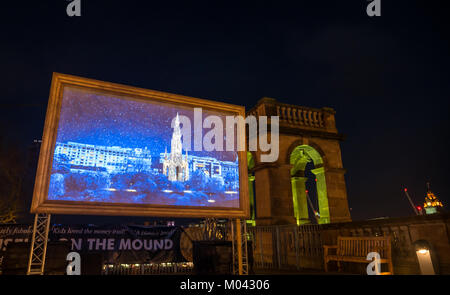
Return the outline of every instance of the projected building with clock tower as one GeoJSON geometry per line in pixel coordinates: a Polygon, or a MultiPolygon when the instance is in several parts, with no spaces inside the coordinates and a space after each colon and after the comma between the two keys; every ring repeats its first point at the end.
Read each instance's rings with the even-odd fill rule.
{"type": "Polygon", "coordinates": [[[186,150],[186,156],[183,156],[182,151],[182,146],[180,124],[178,113],[177,114],[174,126],[174,130],[172,135],[171,144],[171,150],[169,155],[167,155],[167,149],[164,155],[163,166],[163,174],[168,176],[169,181],[179,181],[183,182],[189,180],[189,174],[188,155],[186,150]]]}

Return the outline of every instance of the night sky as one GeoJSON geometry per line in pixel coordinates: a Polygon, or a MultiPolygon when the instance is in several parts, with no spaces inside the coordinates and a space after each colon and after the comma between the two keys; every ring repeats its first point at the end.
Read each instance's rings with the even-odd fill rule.
{"type": "Polygon", "coordinates": [[[341,145],[352,217],[356,220],[385,216],[407,216],[413,213],[402,191],[406,185],[416,203],[423,203],[427,180],[431,182],[431,188],[448,208],[450,203],[449,174],[449,158],[450,38],[448,8],[443,6],[444,1],[382,1],[382,17],[367,17],[365,0],[337,1],[143,1],[82,1],[82,16],[69,18],[66,14],[67,0],[52,1],[7,1],[2,4],[0,56],[0,134],[6,141],[17,141],[24,149],[42,135],[52,72],[58,72],[151,89],[242,105],[249,109],[262,97],[272,97],[282,102],[312,107],[331,107],[335,109],[338,130],[347,136],[341,145]]]}

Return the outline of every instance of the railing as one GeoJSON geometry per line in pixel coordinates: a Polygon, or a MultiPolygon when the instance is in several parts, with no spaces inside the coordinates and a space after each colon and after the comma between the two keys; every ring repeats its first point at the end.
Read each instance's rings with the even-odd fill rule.
{"type": "Polygon", "coordinates": [[[257,226],[248,228],[250,238],[253,252],[253,270],[276,269],[298,269],[302,268],[317,269],[321,269],[321,265],[323,252],[319,225],[304,225],[300,226],[294,225],[286,225],[284,226],[257,226]]]}

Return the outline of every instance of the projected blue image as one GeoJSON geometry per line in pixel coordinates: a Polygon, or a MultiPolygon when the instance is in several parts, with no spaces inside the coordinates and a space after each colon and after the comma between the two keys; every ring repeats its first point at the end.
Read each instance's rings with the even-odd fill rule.
{"type": "Polygon", "coordinates": [[[193,119],[193,109],[151,102],[145,102],[97,94],[74,88],[65,88],[62,103],[55,147],[53,155],[53,163],[47,199],[80,202],[98,202],[188,206],[239,207],[239,177],[237,151],[188,151],[182,148],[179,114],[193,119]],[[172,129],[171,122],[174,117],[175,121],[172,129]]]}

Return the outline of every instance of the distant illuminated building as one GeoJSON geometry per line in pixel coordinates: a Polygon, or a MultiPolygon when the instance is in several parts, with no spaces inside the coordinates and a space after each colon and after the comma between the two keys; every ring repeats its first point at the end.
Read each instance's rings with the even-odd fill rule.
{"type": "Polygon", "coordinates": [[[151,171],[152,158],[150,152],[147,148],[143,149],[139,148],[124,148],[117,146],[106,146],[92,145],[73,142],[63,143],[57,141],[54,154],[54,164],[59,165],[66,165],[71,170],[90,171],[105,171],[109,173],[116,172],[134,172],[151,171]]]}
{"type": "Polygon", "coordinates": [[[175,120],[171,143],[171,150],[169,154],[166,152],[160,154],[160,163],[162,164],[163,174],[168,176],[168,181],[188,181],[192,173],[196,171],[200,171],[208,177],[221,179],[220,180],[232,189],[239,189],[238,176],[238,162],[222,161],[212,157],[202,157],[190,155],[186,152],[183,156],[182,150],[182,146],[180,125],[178,114],[175,120]]]}
{"type": "Polygon", "coordinates": [[[180,124],[178,113],[177,114],[174,126],[174,130],[172,135],[171,144],[171,150],[169,155],[167,155],[167,149],[164,154],[163,165],[163,174],[167,176],[169,181],[179,181],[183,182],[189,180],[189,174],[188,155],[186,150],[186,156],[183,156],[182,151],[182,146],[180,124]]]}
{"type": "Polygon", "coordinates": [[[428,184],[428,189],[427,194],[425,198],[424,207],[426,214],[433,214],[437,213],[443,209],[443,205],[435,195],[431,191],[428,184]]]}
{"type": "MultiPolygon", "coordinates": [[[[196,171],[200,171],[208,177],[223,179],[225,182],[229,182],[230,187],[236,190],[239,186],[238,181],[238,163],[229,161],[220,161],[215,158],[211,157],[203,157],[188,155],[187,157],[188,167],[188,171],[189,175],[196,171]]],[[[163,173],[167,175],[164,171],[164,164],[167,160],[167,153],[160,153],[160,163],[163,164],[163,173]]]]}

